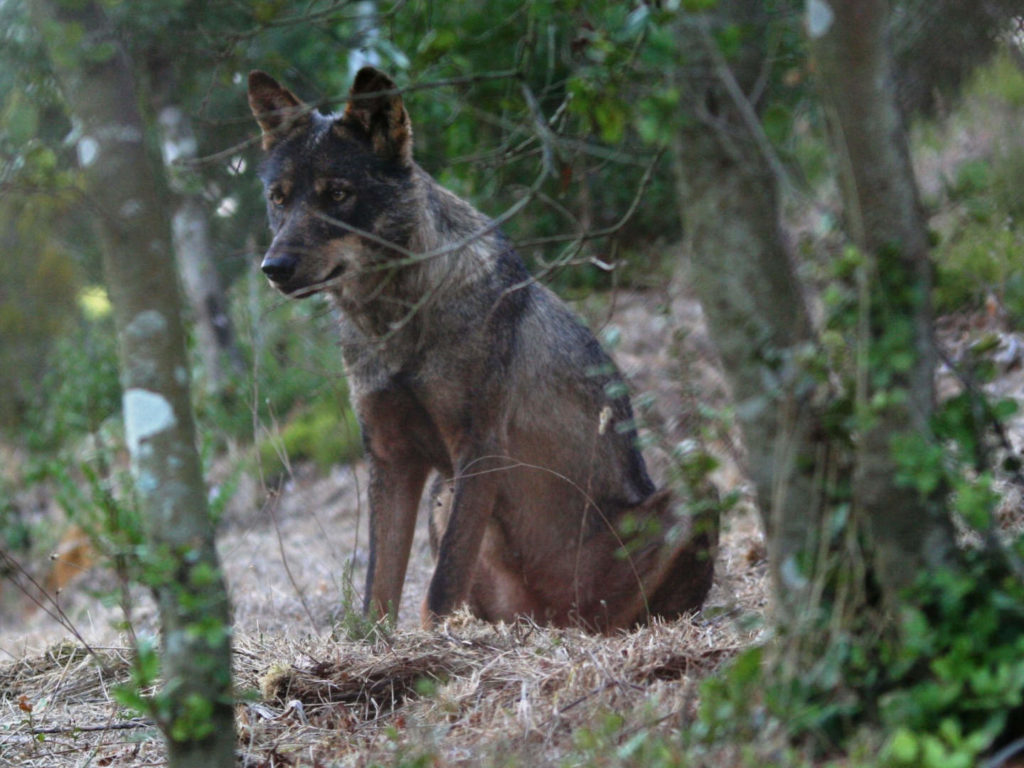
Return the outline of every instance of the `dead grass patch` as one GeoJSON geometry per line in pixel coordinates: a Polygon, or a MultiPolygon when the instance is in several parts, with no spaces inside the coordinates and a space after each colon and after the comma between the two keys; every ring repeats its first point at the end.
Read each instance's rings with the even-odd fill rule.
{"type": "MultiPolygon", "coordinates": [[[[697,682],[751,640],[726,620],[684,619],[606,638],[571,630],[551,630],[527,622],[492,626],[458,614],[438,632],[404,631],[375,642],[340,641],[326,636],[241,637],[235,642],[240,764],[249,766],[393,764],[405,760],[447,765],[554,760],[579,746],[579,733],[612,728],[604,737],[621,742],[642,731],[679,729],[694,718],[697,682]]],[[[0,669],[0,763],[34,768],[79,765],[163,765],[162,741],[150,723],[120,708],[111,698],[111,689],[130,680],[130,657],[127,649],[102,649],[92,655],[69,642],[0,669]]]]}

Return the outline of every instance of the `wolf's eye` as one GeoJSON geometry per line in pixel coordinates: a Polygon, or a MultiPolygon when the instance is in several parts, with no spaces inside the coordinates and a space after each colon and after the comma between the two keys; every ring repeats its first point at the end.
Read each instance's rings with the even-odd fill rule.
{"type": "Polygon", "coordinates": [[[349,195],[349,190],[343,186],[337,185],[333,185],[328,190],[328,197],[334,202],[343,202],[349,195]]]}
{"type": "Polygon", "coordinates": [[[276,207],[282,207],[285,202],[285,194],[278,189],[274,189],[269,192],[268,196],[271,203],[276,207]]]}

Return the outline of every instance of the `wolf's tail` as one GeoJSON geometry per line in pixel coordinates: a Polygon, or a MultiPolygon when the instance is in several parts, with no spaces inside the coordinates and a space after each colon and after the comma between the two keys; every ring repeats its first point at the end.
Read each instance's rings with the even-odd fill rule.
{"type": "Polygon", "coordinates": [[[635,608],[635,623],[644,623],[652,617],[672,619],[699,609],[703,604],[712,586],[719,539],[720,522],[719,505],[713,500],[698,511],[680,516],[676,512],[676,505],[671,491],[662,490],[649,497],[642,505],[645,512],[661,523],[662,534],[656,557],[648,558],[641,574],[642,590],[635,608]]]}

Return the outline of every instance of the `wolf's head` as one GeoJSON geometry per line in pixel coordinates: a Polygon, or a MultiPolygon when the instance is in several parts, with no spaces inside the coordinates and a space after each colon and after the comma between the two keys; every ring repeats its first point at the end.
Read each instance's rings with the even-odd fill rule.
{"type": "Polygon", "coordinates": [[[379,268],[385,258],[402,254],[410,235],[412,216],[406,201],[413,187],[412,132],[409,118],[392,79],[368,66],[357,73],[345,112],[326,116],[302,103],[293,93],[262,71],[250,72],[248,98],[253,113],[262,130],[262,144],[266,156],[259,172],[265,188],[272,240],[260,267],[273,285],[286,295],[299,298],[327,289],[341,293],[360,270],[379,268]]]}

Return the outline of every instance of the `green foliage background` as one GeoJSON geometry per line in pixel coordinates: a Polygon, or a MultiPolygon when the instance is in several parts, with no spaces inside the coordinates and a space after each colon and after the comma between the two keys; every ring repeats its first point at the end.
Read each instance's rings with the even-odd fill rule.
{"type": "MultiPolygon", "coordinates": [[[[359,456],[359,439],[325,305],[277,301],[252,274],[266,240],[263,204],[254,171],[259,161],[256,132],[244,98],[244,75],[251,68],[265,69],[325,111],[342,108],[357,54],[391,72],[406,92],[419,162],[442,182],[496,216],[531,193],[532,201],[506,228],[538,275],[568,296],[616,285],[662,286],[674,267],[661,256],[664,244],[682,239],[676,187],[686,170],[673,167],[671,145],[680,127],[708,116],[685,110],[688,85],[678,76],[690,53],[678,47],[676,28],[713,2],[620,3],[501,0],[477,5],[416,0],[395,5],[274,0],[245,3],[104,0],[103,6],[141,75],[140,105],[149,116],[168,103],[186,110],[198,134],[200,162],[178,170],[209,204],[218,259],[249,368],[216,397],[196,396],[206,460],[244,443],[268,477],[287,470],[290,460],[310,459],[322,468],[359,456]]],[[[111,319],[82,301],[83,291],[102,282],[89,202],[81,194],[75,159],[76,130],[64,112],[23,0],[0,3],[0,347],[0,425],[6,439],[33,456],[31,476],[95,492],[66,502],[70,509],[99,503],[115,483],[90,464],[83,477],[67,473],[98,434],[116,450],[120,402],[111,319]]],[[[765,649],[754,649],[706,685],[699,725],[684,744],[696,755],[716,740],[755,740],[766,724],[808,737],[818,755],[860,738],[864,722],[875,728],[875,753],[894,765],[970,765],[1018,720],[1024,686],[1020,574],[982,549],[961,575],[922,578],[902,619],[902,638],[871,658],[838,640],[813,680],[772,679],[765,649]]],[[[1012,140],[1024,107],[1024,75],[1005,52],[966,83],[971,104],[1005,133],[993,156],[955,164],[926,204],[932,212],[938,277],[935,299],[941,312],[972,314],[998,305],[1013,331],[1024,322],[1022,239],[1024,144],[1012,140]]],[[[803,194],[834,202],[822,117],[811,89],[798,4],[775,0],[764,4],[772,47],[759,101],[763,132],[803,194]]],[[[905,480],[922,488],[948,481],[967,526],[986,532],[999,499],[981,465],[974,403],[953,400],[940,418],[951,452],[906,445],[905,480]]],[[[843,373],[856,306],[857,255],[839,247],[839,222],[823,214],[819,230],[801,242],[801,269],[820,287],[826,318],[821,370],[843,373]]],[[[607,765],[622,724],[612,717],[577,739],[583,761],[607,765]]],[[[620,764],[677,764],[684,745],[631,740],[620,764]]],[[[714,43],[726,60],[740,55],[753,30],[734,24],[716,32],[714,43]]],[[[938,114],[914,128],[918,148],[946,147],[949,124],[938,114]]],[[[0,517],[7,546],[26,546],[11,505],[0,498],[0,517]]],[[[838,399],[833,414],[836,431],[850,429],[852,406],[838,399]]],[[[884,376],[894,361],[876,360],[875,375],[884,376]]],[[[0,487],[27,479],[5,477],[0,487]]]]}

